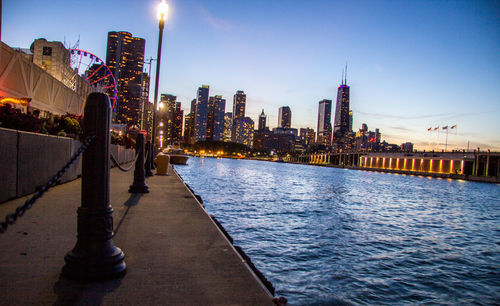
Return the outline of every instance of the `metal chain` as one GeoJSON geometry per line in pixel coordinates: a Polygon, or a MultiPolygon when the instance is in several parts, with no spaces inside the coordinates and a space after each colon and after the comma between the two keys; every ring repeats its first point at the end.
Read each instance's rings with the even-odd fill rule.
{"type": "Polygon", "coordinates": [[[117,161],[115,157],[111,154],[110,153],[110,157],[112,161],[118,168],[119,169],[124,172],[127,172],[131,170],[135,164],[136,161],[139,155],[139,150],[136,154],[136,155],[130,166],[126,168],[122,167],[117,161]]]}
{"type": "Polygon", "coordinates": [[[4,221],[0,221],[0,233],[4,233],[10,224],[11,226],[16,222],[17,218],[23,216],[25,212],[33,206],[38,199],[42,197],[44,193],[57,184],[59,180],[65,173],[69,168],[88,147],[95,138],[95,134],[87,137],[77,151],[65,165],[43,186],[38,186],[35,190],[35,192],[32,197],[26,200],[24,204],[17,207],[14,213],[7,214],[4,221]]]}
{"type": "Polygon", "coordinates": [[[150,146],[146,145],[145,148],[145,155],[144,162],[145,166],[146,166],[148,162],[150,146]]]}

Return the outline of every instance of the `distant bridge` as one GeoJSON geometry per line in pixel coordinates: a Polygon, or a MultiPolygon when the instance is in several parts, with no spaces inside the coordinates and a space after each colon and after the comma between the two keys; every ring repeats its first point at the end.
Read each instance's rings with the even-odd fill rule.
{"type": "Polygon", "coordinates": [[[287,162],[351,168],[407,174],[426,175],[449,178],[458,178],[483,181],[500,183],[500,152],[480,151],[475,151],[471,152],[443,152],[385,153],[364,152],[318,153],[302,154],[297,157],[289,157],[285,159],[287,162]]]}

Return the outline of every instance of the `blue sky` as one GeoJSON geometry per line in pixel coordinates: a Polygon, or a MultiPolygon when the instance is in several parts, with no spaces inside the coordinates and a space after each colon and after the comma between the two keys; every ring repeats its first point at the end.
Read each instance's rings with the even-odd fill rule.
{"type": "MultiPolygon", "coordinates": [[[[237,89],[247,92],[247,115],[255,120],[262,109],[268,114],[268,124],[271,128],[277,125],[278,107],[289,105],[292,111],[292,127],[316,127],[318,102],[323,99],[336,99],[336,88],[340,84],[343,66],[348,65],[348,82],[351,87],[351,108],[354,114],[353,129],[358,130],[363,122],[372,130],[379,127],[383,138],[392,143],[414,142],[418,148],[444,148],[445,131],[429,133],[426,128],[456,124],[459,129],[450,131],[447,148],[465,148],[469,140],[471,148],[500,150],[500,1],[270,1],[215,1],[173,0],[168,2],[170,10],[164,35],[159,92],[177,95],[186,111],[200,84],[210,85],[210,95],[221,94],[226,98],[226,111],[232,111],[232,97],[237,89]]],[[[2,40],[12,47],[28,47],[36,37],[74,43],[80,38],[80,47],[105,59],[107,31],[127,31],[146,40],[146,57],[156,57],[158,27],[155,11],[158,1],[91,1],[60,1],[4,0],[2,10],[2,40]]]]}

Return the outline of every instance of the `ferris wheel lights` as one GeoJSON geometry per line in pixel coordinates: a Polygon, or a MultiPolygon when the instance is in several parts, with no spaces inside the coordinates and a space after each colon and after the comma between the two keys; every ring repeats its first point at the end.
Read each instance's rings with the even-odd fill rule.
{"type": "Polygon", "coordinates": [[[163,0],[158,6],[158,19],[161,20],[165,20],[167,16],[168,11],[168,7],[167,3],[163,0]]]}

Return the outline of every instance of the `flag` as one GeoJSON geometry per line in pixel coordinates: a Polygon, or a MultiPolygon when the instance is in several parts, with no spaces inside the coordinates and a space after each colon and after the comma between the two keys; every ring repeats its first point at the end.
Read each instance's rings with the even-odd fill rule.
{"type": "Polygon", "coordinates": [[[450,129],[456,129],[457,127],[457,125],[453,125],[453,127],[452,125],[450,129]]]}
{"type": "Polygon", "coordinates": [[[447,130],[448,128],[448,126],[446,126],[442,127],[443,130],[447,130]]]}
{"type": "Polygon", "coordinates": [[[435,129],[434,127],[434,131],[438,130],[437,131],[439,130],[439,126],[438,125],[435,129]]]}
{"type": "Polygon", "coordinates": [[[426,130],[430,131],[432,130],[432,127],[431,127],[426,130]]]}

